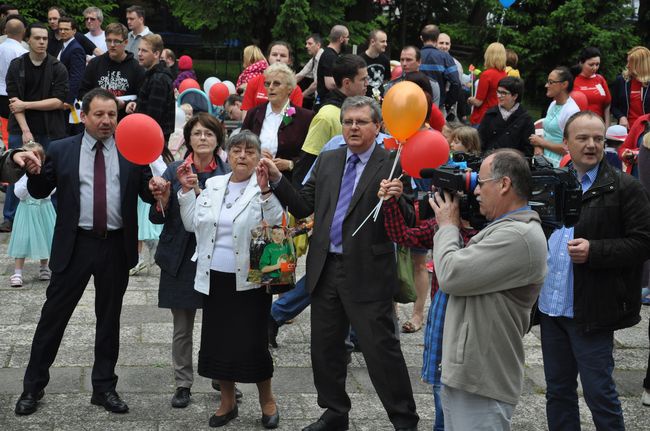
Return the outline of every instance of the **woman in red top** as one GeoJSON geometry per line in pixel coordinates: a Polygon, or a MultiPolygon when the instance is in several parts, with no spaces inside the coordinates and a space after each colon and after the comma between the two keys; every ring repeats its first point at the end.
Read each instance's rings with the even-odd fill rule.
{"type": "Polygon", "coordinates": [[[496,42],[489,45],[484,54],[484,71],[481,73],[475,97],[468,98],[468,103],[474,107],[473,111],[470,117],[470,123],[473,125],[479,125],[487,109],[497,105],[498,103],[497,92],[498,82],[507,76],[505,71],[506,63],[506,51],[503,44],[496,42]]]}
{"type": "Polygon", "coordinates": [[[626,68],[621,75],[617,77],[613,93],[612,108],[612,113],[620,124],[630,129],[634,124],[635,120],[641,116],[650,113],[650,98],[648,85],[650,82],[650,50],[642,46],[638,46],[633,48],[628,52],[626,68]]]}
{"type": "Polygon", "coordinates": [[[599,68],[601,54],[598,48],[593,47],[589,47],[582,50],[579,59],[580,72],[576,77],[574,81],[574,91],[578,91],[582,93],[586,96],[588,104],[588,109],[596,113],[604,119],[607,126],[609,126],[611,95],[606,80],[597,72],[599,68]]]}
{"type": "MultiPolygon", "coordinates": [[[[264,86],[264,75],[259,75],[249,81],[248,82],[243,98],[242,106],[241,107],[242,111],[247,111],[255,107],[268,101],[267,89],[264,86]]],[[[271,65],[277,62],[281,62],[290,66],[292,64],[291,49],[287,42],[281,41],[275,41],[270,44],[268,55],[268,63],[271,65]]],[[[302,108],[303,99],[302,90],[297,85],[290,95],[291,104],[302,108]]]]}

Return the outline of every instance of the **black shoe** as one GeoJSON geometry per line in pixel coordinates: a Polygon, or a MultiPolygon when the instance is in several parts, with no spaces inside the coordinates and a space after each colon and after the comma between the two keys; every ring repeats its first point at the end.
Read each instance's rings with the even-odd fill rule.
{"type": "Polygon", "coordinates": [[[43,398],[44,394],[44,390],[42,390],[35,394],[33,393],[23,392],[20,397],[16,404],[15,411],[16,415],[29,415],[36,412],[38,405],[38,401],[43,398]]]}
{"type": "MultiPolygon", "coordinates": [[[[243,395],[243,394],[235,385],[235,396],[238,401],[242,399],[243,395]]],[[[214,380],[212,380],[212,387],[217,391],[221,392],[221,388],[219,383],[215,383],[217,382],[214,380]]]]}
{"type": "Polygon", "coordinates": [[[238,417],[238,407],[236,404],[235,407],[228,413],[224,415],[217,416],[216,414],[212,415],[209,420],[209,427],[220,427],[225,425],[232,420],[238,417]]]}
{"type": "Polygon", "coordinates": [[[189,388],[182,387],[178,387],[175,392],[171,400],[172,407],[177,408],[184,408],[188,406],[190,402],[191,393],[189,388]]]}
{"type": "Polygon", "coordinates": [[[279,330],[279,326],[272,316],[269,315],[268,322],[268,341],[270,346],[274,348],[278,347],[277,341],[277,337],[279,330]]]}
{"type": "Polygon", "coordinates": [[[129,410],[128,406],[119,396],[116,391],[112,391],[104,392],[93,392],[91,399],[91,404],[96,405],[103,406],[107,411],[115,413],[127,413],[129,410]]]}
{"type": "Polygon", "coordinates": [[[315,422],[302,429],[302,431],[347,431],[349,428],[349,421],[347,417],[344,420],[336,421],[336,423],[329,423],[322,419],[315,422]]]}
{"type": "Polygon", "coordinates": [[[396,431],[417,431],[417,425],[416,427],[402,428],[396,428],[396,431]]]}
{"type": "Polygon", "coordinates": [[[12,231],[12,227],[13,223],[11,220],[5,220],[4,222],[0,224],[0,232],[5,232],[7,233],[12,231]]]}
{"type": "Polygon", "coordinates": [[[276,404],[276,411],[275,413],[271,415],[267,415],[263,414],[262,417],[261,421],[264,428],[269,429],[274,429],[278,427],[280,418],[279,415],[279,411],[276,404]]]}

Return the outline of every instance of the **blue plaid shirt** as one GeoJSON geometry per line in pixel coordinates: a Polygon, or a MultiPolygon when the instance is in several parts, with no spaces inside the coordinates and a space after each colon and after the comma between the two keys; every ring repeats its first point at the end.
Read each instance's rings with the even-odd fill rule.
{"type": "Polygon", "coordinates": [[[442,342],[445,316],[448,299],[448,295],[439,289],[435,294],[429,309],[424,340],[423,363],[421,377],[424,382],[434,385],[439,385],[441,381],[442,342]]]}
{"type": "MultiPolygon", "coordinates": [[[[574,239],[574,227],[563,227],[554,231],[548,241],[548,254],[547,261],[548,271],[539,296],[538,307],[540,311],[547,315],[556,317],[560,316],[573,318],[573,266],[568,253],[568,241],[574,239]]],[[[581,180],[583,195],[593,185],[598,173],[598,165],[584,174],[581,180]]]]}

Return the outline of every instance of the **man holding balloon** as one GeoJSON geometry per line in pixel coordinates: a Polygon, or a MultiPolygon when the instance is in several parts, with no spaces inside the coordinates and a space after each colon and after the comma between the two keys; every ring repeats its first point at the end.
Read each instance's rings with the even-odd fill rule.
{"type": "Polygon", "coordinates": [[[389,177],[395,162],[388,152],[374,143],[381,126],[380,108],[373,99],[363,96],[347,97],[341,108],[341,120],[346,147],[320,154],[309,180],[299,193],[268,158],[259,162],[267,170],[276,196],[298,218],[314,214],[315,221],[307,259],[307,287],[311,294],[311,355],[319,405],[327,409],[319,420],[306,427],[302,431],[348,430],[351,402],[345,390],[345,377],[347,373],[345,340],[350,324],[356,331],[373,384],[395,430],[416,430],[418,421],[409,376],[394,328],[392,300],[398,285],[393,243],[387,237],[382,221],[365,224],[353,238],[352,233],[376,204],[376,192],[382,179],[389,177]]]}
{"type": "Polygon", "coordinates": [[[58,214],[52,246],[50,265],[52,276],[33,340],[30,358],[23,381],[24,390],[15,407],[16,415],[28,415],[34,413],[49,381],[49,368],[54,361],[67,324],[91,277],[95,277],[95,311],[97,318],[95,357],[92,373],[93,393],[90,402],[114,413],[127,413],[128,407],[115,390],[117,381],[114,368],[118,358],[122,299],[128,283],[128,270],[137,263],[137,196],[150,203],[154,202],[151,190],[160,190],[168,187],[162,177],[153,179],[149,166],[139,166],[124,158],[150,149],[152,154],[144,155],[147,163],[159,156],[162,149],[162,133],[157,129],[158,140],[145,135],[157,124],[136,124],[126,135],[137,135],[136,139],[113,137],[116,131],[118,103],[114,95],[103,89],[93,89],[84,96],[82,117],[85,127],[84,133],[49,143],[46,160],[40,174],[29,173],[28,186],[29,194],[38,199],[47,197],[56,186],[58,199],[58,214]]]}

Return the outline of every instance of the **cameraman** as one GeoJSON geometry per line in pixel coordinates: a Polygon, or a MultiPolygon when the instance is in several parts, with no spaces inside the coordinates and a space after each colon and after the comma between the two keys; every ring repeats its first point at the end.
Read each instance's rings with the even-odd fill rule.
{"type": "Polygon", "coordinates": [[[585,400],[591,412],[597,430],[625,430],[622,410],[612,375],[614,366],[613,353],[613,331],[636,325],[640,320],[640,293],[642,264],[650,255],[650,204],[647,193],[636,179],[613,168],[604,160],[605,123],[598,115],[589,111],[582,111],[571,116],[565,125],[563,143],[569,152],[583,190],[580,219],[574,227],[557,229],[549,239],[548,276],[544,283],[539,299],[542,348],[547,389],[546,400],[547,419],[549,430],[579,430],[581,425],[578,405],[577,376],[579,372],[585,400]]]}
{"type": "Polygon", "coordinates": [[[511,149],[500,149],[489,155],[481,164],[477,186],[474,192],[480,204],[480,211],[491,223],[470,240],[464,249],[460,232],[459,199],[448,192],[436,192],[431,201],[439,228],[434,237],[434,262],[440,289],[449,294],[444,327],[442,358],[442,400],[446,430],[510,429],[512,414],[522,391],[524,368],[524,348],[522,339],[529,325],[530,312],[545,276],[547,247],[539,215],[528,206],[532,180],[528,163],[520,153],[511,149]]]}

